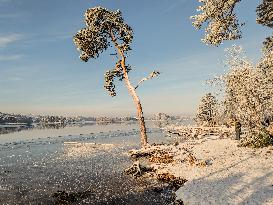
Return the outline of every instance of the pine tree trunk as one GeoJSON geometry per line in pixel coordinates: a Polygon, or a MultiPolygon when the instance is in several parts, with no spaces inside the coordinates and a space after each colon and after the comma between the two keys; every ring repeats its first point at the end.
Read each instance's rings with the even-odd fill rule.
{"type": "Polygon", "coordinates": [[[111,30],[111,34],[112,40],[121,58],[121,65],[123,72],[124,79],[127,87],[128,91],[132,97],[136,106],[137,110],[137,115],[140,126],[141,140],[141,145],[142,147],[146,147],[148,143],[147,140],[147,135],[145,123],[143,113],[142,106],[138,96],[137,96],[135,87],[131,85],[131,84],[126,68],[126,59],[123,52],[119,47],[116,39],[112,31],[111,30]]]}
{"type": "Polygon", "coordinates": [[[138,96],[137,96],[135,88],[131,85],[128,74],[127,73],[125,63],[125,58],[126,57],[122,56],[121,66],[122,66],[124,77],[125,82],[129,92],[131,95],[133,99],[137,109],[137,115],[140,126],[141,138],[141,145],[142,147],[146,147],[148,142],[147,141],[147,135],[145,123],[143,113],[142,106],[138,96]]]}
{"type": "Polygon", "coordinates": [[[141,139],[141,143],[142,147],[148,146],[147,145],[147,136],[145,123],[142,109],[142,106],[138,98],[138,97],[137,95],[137,99],[134,99],[135,105],[136,103],[137,110],[138,120],[140,125],[141,139]]]}

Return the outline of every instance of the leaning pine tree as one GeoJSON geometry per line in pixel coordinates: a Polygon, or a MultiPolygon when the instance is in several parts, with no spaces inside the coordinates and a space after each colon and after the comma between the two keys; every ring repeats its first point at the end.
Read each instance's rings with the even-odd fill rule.
{"type": "Polygon", "coordinates": [[[133,31],[131,27],[124,22],[121,11],[111,11],[105,8],[99,7],[91,8],[86,11],[85,16],[86,28],[81,29],[74,37],[74,42],[78,49],[81,53],[80,58],[86,62],[91,58],[98,58],[101,53],[110,47],[114,46],[117,58],[114,69],[105,72],[105,84],[104,86],[111,96],[116,96],[114,81],[115,78],[125,82],[128,90],[133,99],[137,109],[137,116],[140,124],[141,138],[141,144],[143,148],[147,145],[147,136],[145,123],[143,113],[142,106],[138,96],[137,95],[136,90],[141,83],[158,75],[159,72],[154,71],[147,77],[142,79],[137,86],[133,86],[129,78],[128,73],[131,69],[131,66],[127,64],[126,59],[128,53],[131,49],[130,45],[131,45],[133,38],[133,31]]]}

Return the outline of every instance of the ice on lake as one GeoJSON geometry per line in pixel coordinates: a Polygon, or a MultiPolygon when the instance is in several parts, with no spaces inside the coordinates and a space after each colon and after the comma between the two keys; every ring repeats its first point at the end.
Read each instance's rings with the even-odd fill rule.
{"type": "MultiPolygon", "coordinates": [[[[96,125],[77,128],[66,128],[62,130],[30,130],[9,134],[6,136],[0,135],[1,140],[0,147],[0,204],[24,204],[28,203],[35,204],[120,204],[167,204],[170,200],[170,195],[166,189],[159,190],[153,188],[155,182],[146,180],[135,179],[129,176],[123,175],[123,170],[132,164],[128,156],[124,154],[130,149],[139,147],[139,137],[138,124],[124,125],[114,125],[104,126],[96,125]]],[[[148,135],[151,143],[155,142],[159,143],[166,140],[163,133],[157,127],[152,124],[148,124],[148,135]]]]}

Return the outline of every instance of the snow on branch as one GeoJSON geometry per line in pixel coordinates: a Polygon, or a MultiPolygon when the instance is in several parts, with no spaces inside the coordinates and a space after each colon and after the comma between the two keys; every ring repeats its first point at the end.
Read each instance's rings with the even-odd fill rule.
{"type": "Polygon", "coordinates": [[[153,71],[153,72],[149,74],[149,76],[142,79],[141,79],[135,88],[136,90],[138,88],[140,84],[141,84],[145,81],[153,78],[158,76],[158,75],[161,73],[157,71],[153,71]]]}

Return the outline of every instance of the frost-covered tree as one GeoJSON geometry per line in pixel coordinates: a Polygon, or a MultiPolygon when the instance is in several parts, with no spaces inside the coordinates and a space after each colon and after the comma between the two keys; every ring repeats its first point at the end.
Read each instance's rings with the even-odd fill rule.
{"type": "Polygon", "coordinates": [[[226,114],[233,120],[238,120],[246,126],[249,127],[253,127],[255,124],[255,122],[260,122],[260,116],[259,109],[261,106],[259,95],[256,88],[258,77],[253,65],[242,53],[242,48],[233,46],[231,49],[227,49],[228,54],[227,57],[226,66],[228,67],[228,71],[224,77],[225,88],[224,101],[226,114]]]}
{"type": "Polygon", "coordinates": [[[258,6],[256,10],[257,16],[257,23],[273,28],[273,0],[262,0],[262,3],[258,6]]]}
{"type": "Polygon", "coordinates": [[[227,40],[232,40],[241,38],[241,33],[240,26],[242,25],[238,20],[236,15],[234,11],[236,4],[242,0],[199,0],[200,3],[203,3],[196,10],[201,13],[191,17],[193,26],[198,29],[201,29],[202,25],[207,23],[207,26],[205,30],[205,36],[202,40],[205,44],[219,45],[222,41],[227,40]]]}
{"type": "MultiPolygon", "coordinates": [[[[231,40],[240,39],[242,36],[241,27],[245,24],[239,22],[235,9],[236,7],[242,0],[198,0],[201,4],[197,9],[198,14],[191,16],[193,23],[192,23],[195,28],[200,29],[205,25],[205,37],[201,40],[206,44],[219,46],[224,40],[231,40]]],[[[256,12],[257,16],[257,23],[268,27],[273,29],[273,0],[262,0],[261,4],[257,6],[256,12]]],[[[269,44],[266,42],[271,41],[273,37],[268,37],[264,44],[269,44]]]]}
{"type": "Polygon", "coordinates": [[[118,79],[125,82],[128,90],[133,99],[137,109],[137,116],[140,124],[141,138],[141,146],[147,146],[147,139],[146,128],[141,103],[136,92],[137,87],[144,81],[158,75],[160,73],[155,71],[151,73],[149,77],[142,79],[137,86],[133,86],[129,78],[128,73],[132,68],[126,61],[128,53],[131,49],[131,45],[133,38],[133,31],[131,27],[124,22],[121,11],[111,11],[105,8],[98,7],[88,9],[85,13],[85,19],[86,27],[80,30],[74,37],[74,42],[78,49],[81,53],[80,58],[86,62],[91,58],[98,58],[101,53],[110,47],[114,47],[115,51],[115,56],[118,58],[114,68],[105,73],[105,87],[111,96],[116,96],[114,80],[118,79]]]}
{"type": "Polygon", "coordinates": [[[197,125],[202,126],[215,126],[218,122],[218,118],[217,120],[218,114],[218,103],[216,97],[211,94],[212,93],[206,93],[201,99],[200,103],[198,107],[197,112],[195,119],[197,125]]]}
{"type": "Polygon", "coordinates": [[[259,64],[255,65],[249,60],[245,56],[243,49],[239,46],[234,46],[227,50],[227,59],[225,63],[227,70],[223,75],[210,82],[220,84],[220,91],[222,91],[222,104],[224,108],[226,118],[229,118],[225,121],[239,121],[247,130],[246,134],[247,137],[243,139],[241,145],[247,146],[258,147],[266,146],[273,143],[273,139],[268,129],[273,117],[273,78],[272,71],[270,72],[259,64]]]}
{"type": "Polygon", "coordinates": [[[227,118],[240,121],[243,125],[251,129],[254,128],[261,127],[266,116],[271,114],[270,108],[271,104],[270,99],[271,99],[270,94],[266,91],[269,91],[267,85],[264,85],[265,80],[265,76],[261,69],[255,67],[251,61],[247,59],[242,48],[242,47],[233,45],[230,49],[226,49],[227,54],[226,57],[225,65],[227,69],[225,73],[221,76],[215,79],[214,83],[217,82],[222,86],[220,88],[222,92],[224,111],[227,118]]]}
{"type": "MultiPolygon", "coordinates": [[[[271,84],[273,78],[272,74],[273,66],[273,34],[272,32],[272,36],[266,38],[266,39],[263,43],[263,56],[258,66],[265,72],[267,72],[268,77],[270,78],[271,84]]],[[[261,4],[258,6],[256,11],[257,13],[257,23],[262,24],[260,25],[266,26],[270,28],[273,28],[273,0],[263,0],[261,4]]]]}
{"type": "MultiPolygon", "coordinates": [[[[249,128],[251,134],[249,136],[253,139],[250,144],[265,144],[272,141],[263,129],[265,119],[272,117],[273,87],[273,36],[272,36],[265,39],[263,43],[263,56],[259,63],[255,66],[244,58],[238,57],[241,55],[234,55],[238,50],[234,54],[234,49],[229,51],[232,54],[228,65],[230,69],[222,78],[221,86],[224,86],[224,109],[229,117],[235,120],[240,120],[245,126],[249,128]],[[266,136],[264,138],[260,136],[266,136]]],[[[200,30],[205,25],[205,36],[202,40],[205,44],[217,46],[226,40],[231,40],[240,39],[242,36],[241,27],[245,24],[239,22],[235,9],[236,7],[242,0],[198,0],[202,4],[196,9],[199,13],[191,18],[193,21],[193,26],[200,30]]],[[[262,0],[261,4],[257,7],[256,12],[257,16],[256,23],[263,25],[273,29],[273,0],[262,0]]]]}

